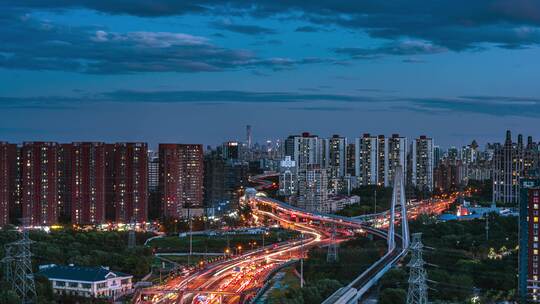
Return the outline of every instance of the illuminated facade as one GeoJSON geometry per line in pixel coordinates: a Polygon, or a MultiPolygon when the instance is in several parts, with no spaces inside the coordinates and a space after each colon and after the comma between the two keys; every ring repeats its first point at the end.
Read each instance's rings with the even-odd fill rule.
{"type": "Polygon", "coordinates": [[[58,194],[57,183],[58,173],[57,162],[58,144],[51,142],[24,142],[22,148],[21,156],[22,156],[21,170],[22,178],[22,216],[29,219],[29,223],[34,226],[48,226],[58,223],[58,194]]]}
{"type": "Polygon", "coordinates": [[[106,175],[107,183],[106,187],[108,208],[108,214],[116,223],[127,223],[134,222],[141,223],[147,221],[148,212],[147,208],[148,204],[148,148],[146,143],[117,143],[105,145],[106,153],[106,175]]]}
{"type": "Polygon", "coordinates": [[[377,184],[377,156],[378,138],[375,136],[371,136],[368,132],[360,138],[356,138],[355,143],[355,174],[358,180],[358,185],[372,185],[377,184]]]}
{"type": "Polygon", "coordinates": [[[285,141],[285,156],[290,156],[293,161],[295,161],[297,167],[300,168],[304,167],[308,165],[323,165],[322,154],[323,150],[322,145],[322,141],[318,136],[305,132],[300,135],[292,135],[288,137],[285,141]]]}
{"type": "Polygon", "coordinates": [[[203,172],[204,162],[202,145],[196,144],[160,144],[159,148],[160,174],[159,185],[162,198],[162,213],[164,217],[177,218],[185,217],[184,208],[203,208],[203,172]]]}
{"type": "Polygon", "coordinates": [[[521,181],[522,187],[520,191],[521,201],[519,209],[520,210],[519,223],[519,254],[518,271],[519,275],[518,284],[518,291],[520,303],[540,303],[540,243],[539,239],[540,235],[540,189],[538,179],[525,179],[521,181]]]}
{"type": "Polygon", "coordinates": [[[85,143],[73,143],[71,146],[70,169],[71,217],[72,224],[100,224],[105,222],[105,186],[106,182],[105,159],[105,146],[103,143],[83,142],[85,143]]]}
{"type": "Polygon", "coordinates": [[[17,168],[16,166],[17,162],[17,146],[14,144],[10,144],[6,142],[0,142],[0,228],[8,224],[10,219],[10,208],[14,208],[17,197],[17,187],[16,182],[17,168]]]}
{"type": "Polygon", "coordinates": [[[434,164],[433,147],[433,139],[423,135],[414,140],[412,146],[412,153],[411,160],[412,158],[411,178],[412,184],[421,190],[426,191],[433,191],[434,184],[433,175],[434,164]]]}
{"type": "Polygon", "coordinates": [[[309,165],[298,169],[298,195],[297,206],[308,211],[314,211],[327,213],[331,211],[330,208],[328,198],[328,188],[327,171],[319,165],[309,165]]]}
{"type": "Polygon", "coordinates": [[[512,143],[511,132],[507,130],[504,145],[497,144],[495,147],[493,162],[493,201],[514,204],[518,204],[520,187],[519,180],[523,173],[523,144],[521,135],[518,136],[518,143],[512,143]]]}

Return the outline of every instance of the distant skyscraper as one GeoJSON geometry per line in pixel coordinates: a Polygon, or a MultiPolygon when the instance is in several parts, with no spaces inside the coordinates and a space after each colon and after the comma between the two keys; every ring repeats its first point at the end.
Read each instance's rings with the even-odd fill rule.
{"type": "Polygon", "coordinates": [[[221,154],[224,159],[241,159],[242,153],[242,148],[240,143],[235,141],[229,141],[224,143],[223,143],[221,147],[222,150],[221,154]]]}
{"type": "Polygon", "coordinates": [[[183,213],[185,208],[203,208],[203,170],[204,162],[202,145],[194,144],[159,144],[160,178],[159,186],[162,197],[163,211],[163,216],[174,218],[181,218],[188,215],[183,213]]]}
{"type": "Polygon", "coordinates": [[[355,175],[357,176],[359,185],[372,185],[377,184],[377,153],[378,141],[376,136],[372,136],[367,133],[360,138],[356,138],[355,145],[355,175]]]}
{"type": "Polygon", "coordinates": [[[106,145],[107,177],[109,179],[107,187],[107,192],[111,191],[108,197],[108,202],[111,206],[110,211],[114,220],[120,223],[128,223],[132,221],[140,223],[146,221],[148,216],[148,159],[148,148],[146,143],[118,143],[106,145]]]}
{"type": "Polygon", "coordinates": [[[10,144],[6,142],[0,142],[0,228],[10,223],[10,209],[15,207],[15,203],[17,199],[17,184],[16,186],[17,178],[17,146],[14,144],[10,144]]]}
{"type": "Polygon", "coordinates": [[[493,159],[493,201],[506,203],[517,204],[519,201],[519,190],[520,188],[519,179],[523,172],[523,161],[522,150],[523,152],[522,142],[512,143],[511,132],[507,130],[504,145],[496,144],[493,159]]]}
{"type": "Polygon", "coordinates": [[[58,144],[51,142],[23,142],[22,153],[22,217],[30,219],[31,225],[37,226],[44,225],[48,226],[58,222],[58,198],[57,179],[58,175],[57,162],[58,144]]]}
{"type": "Polygon", "coordinates": [[[251,125],[247,125],[246,128],[246,138],[247,148],[250,149],[252,148],[252,129],[251,125]]]}
{"type": "Polygon", "coordinates": [[[423,135],[413,141],[412,146],[412,157],[411,155],[412,166],[411,179],[412,185],[417,187],[422,190],[429,191],[433,191],[433,163],[434,159],[433,154],[433,139],[427,137],[423,135]]]}
{"type": "Polygon", "coordinates": [[[434,152],[434,168],[436,168],[439,164],[442,158],[443,151],[442,150],[440,146],[434,146],[433,150],[434,152]]]}
{"type": "Polygon", "coordinates": [[[307,165],[298,169],[298,198],[297,203],[298,207],[303,208],[309,211],[325,212],[331,212],[328,203],[328,195],[327,172],[319,165],[307,165]]]}
{"type": "Polygon", "coordinates": [[[71,220],[73,224],[102,224],[105,220],[105,185],[106,181],[105,160],[105,144],[97,142],[83,142],[72,144],[70,161],[71,160],[70,186],[71,198],[71,220]]]}
{"type": "Polygon", "coordinates": [[[528,177],[532,175],[536,175],[540,164],[540,158],[539,160],[540,155],[537,144],[533,142],[532,136],[528,136],[527,140],[527,144],[524,149],[523,154],[523,176],[528,177]]]}

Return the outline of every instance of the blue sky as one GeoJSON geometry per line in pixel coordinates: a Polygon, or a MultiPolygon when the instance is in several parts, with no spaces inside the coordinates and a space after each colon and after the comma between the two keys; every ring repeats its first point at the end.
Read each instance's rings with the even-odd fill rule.
{"type": "Polygon", "coordinates": [[[476,139],[480,142],[501,140],[506,128],[538,138],[540,106],[540,2],[533,0],[508,0],[374,1],[317,0],[311,1],[258,1],[88,0],[0,0],[0,139],[18,142],[25,140],[103,140],[108,141],[141,140],[154,144],[163,141],[215,144],[228,139],[242,138],[245,124],[253,125],[256,139],[278,138],[306,130],[326,136],[336,133],[354,137],[366,132],[386,134],[399,133],[409,136],[428,134],[443,146],[460,145],[476,139]]]}

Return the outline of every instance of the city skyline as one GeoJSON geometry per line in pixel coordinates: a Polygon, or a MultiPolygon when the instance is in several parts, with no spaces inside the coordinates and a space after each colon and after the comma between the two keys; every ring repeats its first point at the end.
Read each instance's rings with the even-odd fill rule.
{"type": "Polygon", "coordinates": [[[281,3],[259,0],[248,6],[239,1],[218,2],[214,1],[177,3],[165,0],[132,3],[91,1],[7,1],[0,1],[0,36],[4,42],[0,54],[0,138],[14,142],[41,140],[68,141],[147,141],[153,146],[160,142],[197,142],[214,145],[228,139],[243,139],[243,126],[253,125],[254,140],[258,142],[308,130],[325,137],[335,133],[352,138],[362,133],[387,134],[398,132],[408,137],[429,133],[442,146],[462,145],[474,139],[482,143],[497,140],[506,129],[539,137],[537,130],[540,98],[536,83],[540,62],[536,59],[540,53],[540,3],[530,0],[508,1],[484,1],[473,4],[445,0],[437,4],[397,1],[385,4],[374,1],[359,3],[317,1],[309,4],[298,2],[281,3]],[[400,14],[405,8],[412,17],[400,14]]]}
{"type": "Polygon", "coordinates": [[[0,0],[0,264],[0,303],[130,303],[137,304],[362,303],[422,304],[431,303],[540,303],[540,85],[540,0],[309,0],[0,0]]]}

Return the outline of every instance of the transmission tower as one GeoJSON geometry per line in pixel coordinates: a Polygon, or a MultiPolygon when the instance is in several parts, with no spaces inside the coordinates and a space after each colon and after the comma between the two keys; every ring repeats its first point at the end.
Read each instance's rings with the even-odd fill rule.
{"type": "Polygon", "coordinates": [[[132,219],[130,226],[128,234],[128,248],[134,248],[136,244],[135,224],[135,223],[132,219]]]}
{"type": "Polygon", "coordinates": [[[426,282],[427,274],[424,268],[425,263],[423,259],[422,254],[423,245],[421,241],[421,233],[413,233],[412,236],[412,242],[409,248],[412,256],[410,261],[408,265],[410,268],[410,275],[408,281],[409,284],[407,298],[407,304],[427,304],[427,286],[426,282]]]}
{"type": "Polygon", "coordinates": [[[19,240],[5,245],[5,256],[2,260],[5,266],[6,281],[11,285],[11,289],[16,292],[20,299],[22,304],[35,303],[37,297],[32,269],[30,245],[34,242],[29,239],[29,233],[27,228],[29,224],[29,219],[22,219],[22,228],[21,238],[19,240]]]}
{"type": "Polygon", "coordinates": [[[338,246],[337,242],[335,242],[336,229],[335,224],[333,224],[330,244],[328,246],[327,258],[327,262],[332,263],[339,261],[338,260],[338,246]]]}

